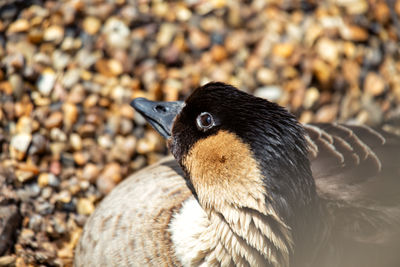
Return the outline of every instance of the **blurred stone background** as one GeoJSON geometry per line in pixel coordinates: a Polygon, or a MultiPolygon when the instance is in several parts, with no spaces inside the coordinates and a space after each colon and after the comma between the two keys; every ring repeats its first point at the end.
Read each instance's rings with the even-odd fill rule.
{"type": "Polygon", "coordinates": [[[384,127],[388,130],[399,132],[400,102],[400,0],[333,0],[321,1],[259,0],[249,1],[209,0],[164,1],[158,0],[0,0],[0,255],[0,266],[71,266],[74,248],[86,219],[101,199],[127,175],[157,160],[167,153],[164,142],[128,104],[133,98],[142,96],[155,100],[181,100],[198,86],[210,81],[221,81],[233,84],[241,89],[285,106],[303,122],[355,122],[384,127]]]}

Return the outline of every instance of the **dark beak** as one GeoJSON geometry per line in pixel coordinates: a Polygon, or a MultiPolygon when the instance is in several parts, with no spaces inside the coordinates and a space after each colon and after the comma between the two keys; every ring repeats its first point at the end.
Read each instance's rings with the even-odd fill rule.
{"type": "Polygon", "coordinates": [[[156,102],[148,100],[144,98],[136,98],[129,104],[137,111],[150,123],[152,127],[160,133],[164,138],[168,139],[171,135],[171,131],[174,120],[176,116],[181,110],[184,104],[184,101],[166,102],[156,102]]]}

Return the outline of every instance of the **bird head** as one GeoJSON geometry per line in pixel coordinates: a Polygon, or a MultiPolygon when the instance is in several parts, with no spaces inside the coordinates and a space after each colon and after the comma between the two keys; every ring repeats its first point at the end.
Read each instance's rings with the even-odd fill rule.
{"type": "Polygon", "coordinates": [[[260,202],[268,202],[278,210],[282,210],[281,216],[289,218],[296,207],[306,205],[312,199],[315,190],[308,158],[308,151],[303,128],[291,114],[279,105],[243,92],[230,85],[213,82],[198,88],[183,102],[153,102],[141,98],[133,100],[131,105],[148,120],[157,131],[166,138],[169,148],[186,173],[186,177],[203,207],[215,207],[224,203],[240,207],[259,208],[260,202]]]}

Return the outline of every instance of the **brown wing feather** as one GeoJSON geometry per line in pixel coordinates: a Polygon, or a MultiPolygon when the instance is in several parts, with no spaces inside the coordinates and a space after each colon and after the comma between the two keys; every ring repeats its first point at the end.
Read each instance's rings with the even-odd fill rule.
{"type": "MultiPolygon", "coordinates": [[[[331,242],[337,242],[342,244],[343,254],[346,254],[346,248],[354,254],[354,247],[364,247],[359,251],[365,254],[367,246],[378,245],[381,249],[373,247],[374,251],[380,255],[385,251],[389,253],[391,248],[400,248],[400,137],[380,130],[364,126],[337,124],[315,124],[304,126],[309,134],[311,166],[318,194],[322,201],[326,203],[328,215],[331,219],[333,236],[331,242]]],[[[390,255],[395,257],[395,253],[390,255]]]]}
{"type": "Polygon", "coordinates": [[[326,256],[327,260],[339,264],[331,266],[397,266],[399,258],[397,251],[400,247],[400,137],[380,130],[364,126],[337,124],[315,124],[304,126],[309,135],[311,167],[316,184],[317,192],[326,208],[331,231],[331,236],[328,243],[337,249],[334,256],[326,256]],[[366,260],[360,265],[360,259],[366,260]],[[379,259],[376,263],[372,259],[379,259]]]}
{"type": "Polygon", "coordinates": [[[400,196],[400,137],[383,131],[364,126],[336,124],[314,124],[312,125],[305,125],[306,130],[309,134],[311,167],[320,197],[327,199],[339,199],[351,201],[364,200],[369,199],[370,201],[379,202],[387,198],[389,193],[395,191],[400,196]]]}

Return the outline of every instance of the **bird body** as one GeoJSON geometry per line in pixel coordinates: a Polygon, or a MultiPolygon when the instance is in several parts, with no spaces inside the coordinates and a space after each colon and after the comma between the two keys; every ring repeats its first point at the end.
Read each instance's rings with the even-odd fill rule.
{"type": "Polygon", "coordinates": [[[211,83],[198,89],[183,103],[176,102],[169,104],[137,100],[133,105],[167,140],[170,149],[175,158],[169,157],[132,175],[114,189],[102,202],[86,223],[75,257],[75,266],[327,266],[400,266],[400,226],[400,137],[365,126],[334,124],[320,124],[300,125],[292,115],[278,105],[247,94],[225,84],[211,83]]]}

